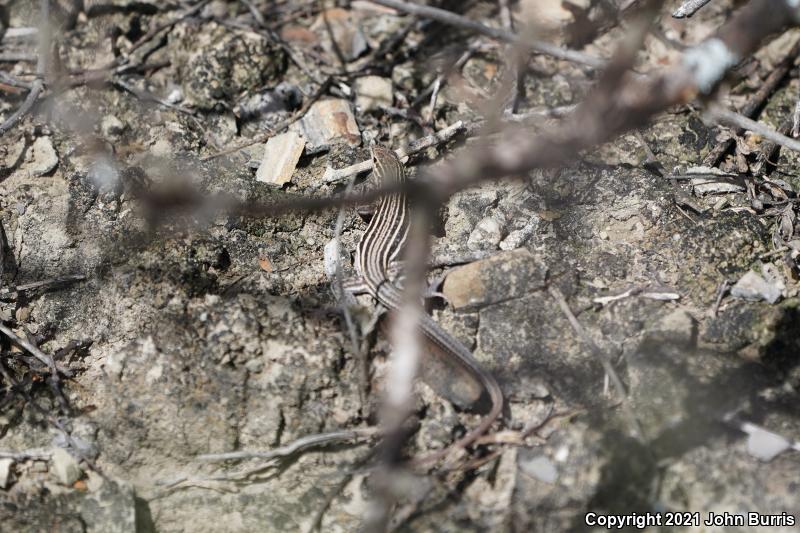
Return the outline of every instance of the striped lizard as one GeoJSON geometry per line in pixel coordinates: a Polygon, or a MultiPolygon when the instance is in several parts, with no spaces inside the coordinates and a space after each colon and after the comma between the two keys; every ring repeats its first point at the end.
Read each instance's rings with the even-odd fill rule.
{"type": "MultiPolygon", "coordinates": [[[[396,310],[402,305],[403,296],[395,277],[397,263],[409,233],[409,208],[406,196],[403,191],[383,196],[357,248],[356,270],[359,276],[356,284],[348,284],[347,290],[352,293],[368,293],[381,305],[389,310],[396,310]]],[[[427,314],[421,313],[419,326],[427,340],[439,349],[456,364],[471,374],[485,388],[492,405],[490,411],[477,426],[447,448],[423,458],[423,462],[430,462],[442,458],[452,449],[466,447],[486,432],[501,413],[503,406],[502,392],[495,378],[480,366],[468,349],[444,330],[427,314]]],[[[392,150],[378,145],[373,145],[371,151],[373,170],[380,183],[386,185],[405,181],[406,175],[403,164],[392,150]]]]}

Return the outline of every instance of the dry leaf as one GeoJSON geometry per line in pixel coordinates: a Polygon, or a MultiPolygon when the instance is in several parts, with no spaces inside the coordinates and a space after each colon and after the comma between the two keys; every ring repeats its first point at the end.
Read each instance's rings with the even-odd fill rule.
{"type": "Polygon", "coordinates": [[[259,257],[259,265],[262,270],[266,272],[274,272],[274,268],[269,258],[265,256],[261,257],[259,257]]]}

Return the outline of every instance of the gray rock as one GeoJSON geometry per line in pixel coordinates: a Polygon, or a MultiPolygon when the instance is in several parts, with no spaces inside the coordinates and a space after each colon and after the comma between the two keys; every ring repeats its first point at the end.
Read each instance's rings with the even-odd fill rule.
{"type": "Polygon", "coordinates": [[[264,148],[264,154],[260,165],[256,173],[256,180],[263,183],[280,186],[290,181],[305,146],[303,139],[294,131],[287,132],[270,138],[264,148]]]}
{"type": "Polygon", "coordinates": [[[71,486],[81,477],[82,471],[76,460],[68,452],[62,448],[55,448],[51,457],[51,465],[53,473],[61,485],[71,486]]]}
{"type": "Polygon", "coordinates": [[[306,153],[313,154],[328,149],[334,144],[346,144],[350,146],[359,146],[361,142],[361,135],[349,102],[341,99],[326,99],[315,102],[301,120],[294,124],[292,128],[303,136],[306,142],[306,153]]]}
{"type": "Polygon", "coordinates": [[[784,288],[782,285],[774,282],[770,283],[760,275],[752,271],[748,271],[731,289],[732,296],[748,300],[763,300],[769,303],[775,303],[781,298],[784,288]]]}
{"type": "Polygon", "coordinates": [[[558,477],[558,472],[555,465],[548,457],[543,455],[520,461],[519,468],[526,474],[546,483],[554,483],[558,477]]]}
{"type": "Polygon", "coordinates": [[[544,287],[547,267],[525,248],[514,251],[499,253],[488,258],[453,269],[444,281],[443,292],[448,302],[456,309],[478,308],[521,296],[544,287]]]}
{"type": "Polygon", "coordinates": [[[392,82],[390,79],[378,76],[366,76],[355,79],[354,87],[356,94],[356,106],[361,110],[366,112],[391,106],[393,102],[393,91],[392,82]]]}
{"type": "Polygon", "coordinates": [[[99,533],[136,533],[142,531],[137,526],[137,506],[133,487],[129,484],[120,480],[109,480],[101,484],[98,490],[88,493],[80,502],[80,514],[87,526],[87,531],[99,533]]]}
{"type": "Polygon", "coordinates": [[[9,458],[0,459],[0,488],[5,489],[8,487],[10,476],[11,467],[13,466],[14,460],[9,458]]]}
{"type": "Polygon", "coordinates": [[[169,37],[179,40],[170,47],[174,65],[179,65],[182,88],[186,104],[202,109],[212,109],[218,104],[229,104],[243,93],[259,89],[271,83],[276,83],[279,76],[286,68],[286,57],[284,51],[260,35],[250,32],[233,31],[229,28],[211,23],[200,26],[180,26],[169,37]]]}
{"type": "Polygon", "coordinates": [[[59,163],[59,159],[52,142],[51,138],[47,136],[35,138],[32,146],[31,155],[31,160],[26,167],[27,171],[33,176],[39,176],[47,174],[54,170],[59,163]]]}
{"type": "Polygon", "coordinates": [[[358,58],[368,50],[368,44],[359,22],[350,10],[339,8],[331,8],[325,10],[313,24],[310,29],[322,37],[323,46],[331,57],[336,57],[335,46],[348,62],[358,58]],[[332,35],[336,45],[331,40],[332,35]]]}
{"type": "Polygon", "coordinates": [[[125,129],[125,125],[115,115],[105,115],[101,122],[101,130],[104,136],[109,139],[115,139],[119,137],[125,129]]]}
{"type": "Polygon", "coordinates": [[[749,423],[746,427],[748,432],[747,448],[748,453],[760,460],[766,462],[770,461],[785,451],[793,447],[792,443],[782,436],[749,423]]]}
{"type": "Polygon", "coordinates": [[[485,250],[496,249],[502,239],[503,230],[505,225],[505,220],[496,213],[496,214],[482,218],[478,223],[473,231],[471,232],[467,241],[467,248],[471,250],[485,250]]]}

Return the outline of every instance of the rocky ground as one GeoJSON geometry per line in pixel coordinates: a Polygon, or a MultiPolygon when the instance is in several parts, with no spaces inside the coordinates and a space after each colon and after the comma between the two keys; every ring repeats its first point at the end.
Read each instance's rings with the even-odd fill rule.
{"type": "MultiPolygon", "coordinates": [[[[215,210],[160,208],[147,202],[140,189],[228,194],[240,200],[264,201],[343,192],[346,182],[325,182],[324,171],[367,160],[370,139],[398,148],[458,121],[473,121],[488,107],[505,71],[505,47],[467,33],[358,1],[320,13],[318,4],[252,2],[266,17],[262,28],[244,2],[212,1],[184,17],[187,7],[144,1],[94,0],[74,18],[54,7],[49,87],[30,115],[0,139],[0,206],[8,245],[3,264],[2,321],[18,335],[30,339],[73,375],[60,379],[66,407],[49,384],[47,369],[14,344],[4,344],[0,400],[0,528],[4,531],[306,531],[319,521],[322,531],[356,531],[373,504],[369,438],[362,438],[277,459],[211,462],[197,456],[241,450],[271,450],[313,433],[372,427],[377,423],[390,346],[379,332],[370,350],[370,394],[363,406],[359,394],[360,370],[324,269],[324,248],[335,236],[336,212],[295,213],[276,217],[245,217],[215,210]],[[430,123],[426,91],[442,68],[472,45],[476,51],[443,85],[430,123]],[[276,151],[262,142],[217,158],[215,154],[279,127],[302,113],[276,151]],[[140,43],[159,24],[177,21],[140,43]]],[[[443,207],[433,243],[433,257],[485,257],[434,268],[448,302],[433,300],[431,311],[500,381],[509,406],[492,442],[473,452],[474,467],[409,474],[392,526],[407,531],[583,531],[585,513],[622,514],[668,511],[798,514],[800,417],[800,321],[793,208],[800,182],[797,156],[783,149],[768,169],[755,170],[765,143],[754,135],[742,135],[720,168],[742,178],[706,184],[710,169],[693,170],[730,131],[703,122],[702,112],[687,105],[657,117],[651,126],[580,156],[568,168],[541,171],[459,192],[443,207]],[[606,376],[602,360],[608,359],[628,391],[624,403],[606,376]],[[586,338],[571,323],[558,297],[562,295],[586,338]]],[[[578,103],[596,78],[591,70],[538,55],[530,60],[521,111],[578,103]]],[[[436,394],[435,376],[418,386],[419,429],[410,439],[409,454],[442,447],[479,419],[436,394]]],[[[708,36],[730,13],[730,2],[716,1],[689,20],[662,16],[656,26],[665,39],[647,38],[641,71],[654,70],[678,56],[670,41],[693,44],[708,36]]],[[[754,94],[800,36],[788,31],[746,62],[724,93],[725,102],[738,108],[754,94]]],[[[777,127],[791,116],[800,84],[792,68],[758,119],[777,127]]],[[[411,168],[457,157],[480,141],[459,137],[411,157],[411,168]]],[[[37,2],[5,1],[8,28],[37,28],[37,2]]],[[[357,212],[345,212],[341,247],[352,253],[366,225],[357,212]]],[[[26,96],[1,80],[0,118],[7,119],[26,96]]],[[[585,50],[607,57],[625,31],[617,27],[603,33],[585,50]]],[[[37,53],[35,39],[5,36],[1,53],[37,53]]],[[[15,79],[32,79],[35,59],[0,64],[15,79]]],[[[494,2],[473,2],[464,12],[474,19],[496,19],[494,2]]],[[[555,8],[549,38],[562,41],[571,15],[555,8]]],[[[535,2],[520,2],[513,10],[523,18],[535,2]]],[[[794,526],[723,531],[797,531],[794,526]]]]}

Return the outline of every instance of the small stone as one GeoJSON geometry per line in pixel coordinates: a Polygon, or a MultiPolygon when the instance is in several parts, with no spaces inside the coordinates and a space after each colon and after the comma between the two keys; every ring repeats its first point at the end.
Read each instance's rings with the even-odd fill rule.
{"type": "Polygon", "coordinates": [[[21,307],[16,310],[15,315],[17,323],[22,323],[27,322],[30,317],[31,311],[31,307],[21,307]]]}
{"type": "Polygon", "coordinates": [[[104,136],[108,138],[117,138],[121,135],[125,128],[125,126],[115,115],[107,115],[103,117],[101,124],[101,130],[104,136]]]}
{"type": "Polygon", "coordinates": [[[496,249],[502,239],[503,227],[503,222],[494,216],[486,216],[478,222],[475,228],[468,237],[467,246],[470,250],[477,250],[496,249]]]}
{"type": "Polygon", "coordinates": [[[356,106],[363,111],[371,111],[391,106],[393,102],[393,93],[392,82],[390,79],[377,76],[367,76],[356,79],[354,86],[356,94],[356,106]]]}
{"type": "Polygon", "coordinates": [[[11,468],[14,463],[14,459],[6,458],[4,459],[0,459],[0,488],[7,489],[10,476],[11,468]]]}
{"type": "Polygon", "coordinates": [[[456,309],[476,308],[511,299],[544,287],[547,268],[524,247],[513,251],[499,253],[491,257],[462,266],[451,271],[444,282],[443,293],[448,302],[456,309]]]}
{"type": "Polygon", "coordinates": [[[96,473],[92,471],[88,471],[87,474],[86,486],[89,492],[95,492],[103,487],[104,481],[103,477],[96,473]]]}
{"type": "Polygon", "coordinates": [[[519,465],[522,471],[526,474],[534,478],[547,483],[554,483],[558,477],[558,472],[553,462],[545,456],[541,455],[526,461],[521,461],[519,465]]]}
{"type": "Polygon", "coordinates": [[[124,349],[119,351],[111,352],[106,359],[104,367],[107,372],[119,379],[123,373],[128,355],[128,354],[124,349]]]}
{"type": "Polygon", "coordinates": [[[214,23],[209,23],[199,26],[187,25],[176,28],[170,38],[169,54],[173,64],[179,70],[175,78],[181,80],[181,88],[184,98],[184,105],[210,111],[221,105],[227,108],[243,94],[249,94],[265,86],[272,86],[278,81],[285,70],[287,61],[285,52],[269,39],[254,32],[232,31],[227,27],[214,23]]]}
{"type": "Polygon", "coordinates": [[[513,250],[519,247],[532,236],[538,227],[540,219],[536,216],[533,216],[525,225],[523,228],[510,232],[507,237],[500,242],[499,248],[503,250],[513,250]]]}
{"type": "Polygon", "coordinates": [[[218,113],[210,114],[207,119],[209,120],[210,126],[208,129],[208,135],[213,143],[219,146],[224,146],[231,142],[237,133],[236,117],[229,111],[224,113],[218,113]]]}
{"type": "Polygon", "coordinates": [[[356,122],[349,102],[342,99],[325,99],[313,104],[302,120],[294,124],[294,129],[304,137],[306,142],[306,154],[313,154],[328,149],[331,145],[342,143],[355,147],[361,144],[361,134],[356,122]]]}
{"type": "Polygon", "coordinates": [[[760,275],[750,270],[732,287],[731,292],[732,296],[748,300],[763,300],[769,303],[774,303],[778,301],[782,295],[783,289],[779,284],[769,282],[760,275]]]}
{"type": "Polygon", "coordinates": [[[172,145],[167,139],[162,138],[159,139],[151,146],[150,151],[153,155],[167,158],[173,155],[175,151],[172,145]]]}
{"type": "Polygon", "coordinates": [[[264,366],[264,362],[260,357],[255,359],[249,359],[245,364],[245,368],[249,371],[247,372],[256,373],[261,372],[264,366]]]}
{"type": "Polygon", "coordinates": [[[401,89],[409,91],[413,89],[415,84],[415,77],[413,67],[409,64],[401,64],[394,67],[392,71],[392,83],[401,89]]]}
{"type": "Polygon", "coordinates": [[[658,321],[650,330],[651,335],[657,332],[669,339],[673,344],[690,345],[696,336],[697,328],[695,320],[686,310],[676,309],[659,319],[658,321]]]}
{"type": "Polygon", "coordinates": [[[60,483],[66,486],[70,486],[81,477],[82,471],[77,462],[67,451],[61,448],[55,448],[51,458],[51,465],[52,471],[60,483]]]}
{"type": "Polygon", "coordinates": [[[710,178],[695,178],[691,180],[691,184],[695,192],[700,195],[711,194],[720,194],[742,192],[746,190],[744,186],[728,181],[722,181],[722,178],[718,179],[710,178]]]}
{"type": "Polygon", "coordinates": [[[747,446],[747,450],[750,455],[764,462],[769,462],[777,456],[792,447],[792,443],[782,436],[769,431],[749,423],[746,429],[748,433],[747,446]]]}
{"type": "Polygon", "coordinates": [[[347,61],[351,61],[361,56],[368,48],[367,40],[357,20],[349,10],[338,8],[330,8],[321,13],[310,29],[318,35],[323,35],[323,45],[327,52],[335,57],[336,52],[330,36],[335,40],[336,46],[347,61]]]}
{"type": "Polygon", "coordinates": [[[31,176],[41,176],[49,173],[55,169],[59,161],[58,156],[53,145],[50,137],[39,137],[33,142],[31,163],[29,164],[27,169],[31,176]]]}
{"type": "Polygon", "coordinates": [[[282,185],[290,181],[304,148],[305,144],[300,135],[293,131],[289,131],[283,134],[272,137],[266,143],[262,160],[256,174],[257,181],[274,185],[282,185]]]}

